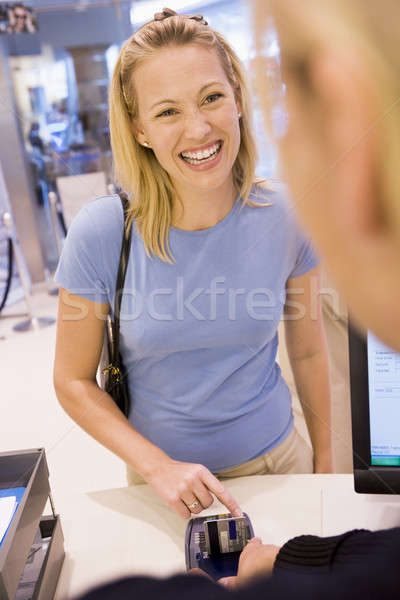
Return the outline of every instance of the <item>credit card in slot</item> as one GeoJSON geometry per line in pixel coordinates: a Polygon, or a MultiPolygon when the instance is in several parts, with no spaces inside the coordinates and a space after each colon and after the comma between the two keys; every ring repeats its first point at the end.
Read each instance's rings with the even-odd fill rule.
{"type": "Polygon", "coordinates": [[[240,552],[245,546],[247,542],[247,530],[245,517],[233,517],[228,514],[226,515],[218,515],[206,518],[204,522],[204,530],[207,549],[210,556],[216,556],[223,554],[234,552],[240,552]]]}

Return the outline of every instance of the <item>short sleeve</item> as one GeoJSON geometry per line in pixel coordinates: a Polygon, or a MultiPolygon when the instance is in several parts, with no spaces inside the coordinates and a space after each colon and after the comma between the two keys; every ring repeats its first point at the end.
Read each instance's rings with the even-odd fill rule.
{"type": "Polygon", "coordinates": [[[58,285],[79,296],[100,303],[109,303],[114,291],[116,275],[123,229],[123,222],[121,205],[117,197],[117,204],[106,198],[93,201],[84,206],[72,222],[68,232],[54,279],[58,285]]]}
{"type": "Polygon", "coordinates": [[[315,267],[320,263],[320,259],[307,231],[302,226],[297,217],[296,212],[289,188],[285,183],[273,181],[273,191],[268,191],[266,197],[266,201],[271,201],[276,211],[275,219],[281,233],[282,251],[288,258],[287,267],[288,265],[287,278],[293,278],[300,277],[315,267]]]}
{"type": "Polygon", "coordinates": [[[303,275],[315,267],[321,262],[310,240],[306,238],[303,231],[299,228],[298,233],[298,250],[295,265],[289,276],[293,278],[303,275]]]}

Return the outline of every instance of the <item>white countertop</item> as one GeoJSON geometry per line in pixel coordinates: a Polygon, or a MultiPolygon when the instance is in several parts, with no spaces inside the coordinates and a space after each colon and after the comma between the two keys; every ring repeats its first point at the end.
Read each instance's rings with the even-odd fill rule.
{"type": "MultiPolygon", "coordinates": [[[[93,586],[124,575],[147,574],[162,576],[185,571],[184,541],[187,521],[182,519],[165,506],[149,486],[143,485],[94,492],[57,499],[56,510],[60,515],[65,541],[66,557],[60,579],[56,600],[69,600],[93,586]]],[[[273,475],[238,478],[224,482],[251,520],[255,534],[261,537],[263,541],[281,545],[294,536],[305,533],[319,535],[323,534],[321,521],[323,493],[333,499],[337,493],[355,497],[352,475],[273,475]]],[[[227,512],[216,500],[213,505],[201,514],[215,514],[227,512]]],[[[335,523],[343,509],[332,515],[335,523]]],[[[331,526],[325,518],[325,526],[331,526]]]]}

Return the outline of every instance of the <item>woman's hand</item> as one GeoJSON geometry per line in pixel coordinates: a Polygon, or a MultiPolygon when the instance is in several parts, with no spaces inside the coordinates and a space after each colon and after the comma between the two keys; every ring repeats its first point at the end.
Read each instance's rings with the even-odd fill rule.
{"type": "Polygon", "coordinates": [[[238,572],[237,576],[222,578],[218,582],[230,589],[235,589],[244,585],[257,578],[271,576],[276,557],[280,548],[271,544],[262,544],[262,540],[258,537],[254,537],[247,544],[240,555],[238,572]]]}
{"type": "Polygon", "coordinates": [[[166,462],[162,462],[150,475],[144,477],[149,485],[151,485],[158,495],[165,503],[169,507],[182,517],[187,519],[193,514],[199,514],[204,508],[208,508],[214,501],[212,494],[235,516],[242,516],[243,512],[238,504],[226,488],[207,468],[200,464],[179,462],[170,459],[166,462]]]}

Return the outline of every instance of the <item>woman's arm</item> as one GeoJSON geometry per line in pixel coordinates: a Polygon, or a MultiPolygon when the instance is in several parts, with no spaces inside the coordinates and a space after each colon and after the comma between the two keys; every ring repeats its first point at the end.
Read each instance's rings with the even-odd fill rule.
{"type": "Polygon", "coordinates": [[[321,312],[321,303],[318,293],[320,286],[320,268],[316,267],[304,275],[296,278],[288,279],[286,287],[286,303],[284,308],[285,336],[289,361],[291,366],[298,396],[303,410],[314,452],[315,473],[332,473],[331,413],[330,402],[330,389],[328,357],[321,312]]]}
{"type": "Polygon", "coordinates": [[[198,498],[201,503],[191,512],[199,513],[202,509],[211,505],[213,501],[212,493],[234,514],[243,514],[239,506],[222,483],[217,480],[203,465],[179,462],[172,459],[138,432],[134,428],[117,407],[111,397],[97,385],[96,376],[102,345],[106,316],[109,310],[109,305],[96,303],[77,296],[61,288],[59,292],[59,301],[56,348],[54,371],[54,382],[57,396],[63,408],[75,422],[95,439],[130,465],[148,482],[167,505],[184,518],[190,517],[191,513],[187,507],[198,498]]]}

